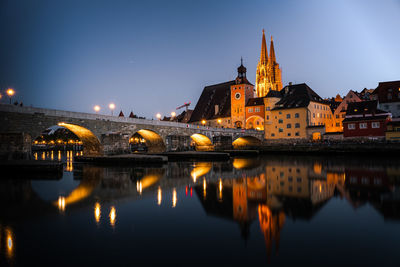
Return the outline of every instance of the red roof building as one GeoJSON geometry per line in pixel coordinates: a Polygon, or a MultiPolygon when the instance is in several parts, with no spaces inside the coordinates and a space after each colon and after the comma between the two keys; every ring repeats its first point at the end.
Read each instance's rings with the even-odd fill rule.
{"type": "Polygon", "coordinates": [[[381,110],[377,108],[378,102],[374,100],[373,101],[353,102],[349,103],[347,108],[345,120],[344,118],[343,123],[343,129],[344,137],[353,137],[380,138],[384,138],[387,124],[391,119],[391,114],[385,111],[381,110]]]}

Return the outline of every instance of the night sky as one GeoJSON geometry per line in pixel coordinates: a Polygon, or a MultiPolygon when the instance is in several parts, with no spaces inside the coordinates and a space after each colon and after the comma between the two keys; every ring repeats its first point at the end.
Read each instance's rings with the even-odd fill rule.
{"type": "Polygon", "coordinates": [[[115,113],[122,109],[127,116],[132,109],[135,114],[152,118],[158,112],[168,114],[184,102],[191,101],[193,109],[204,86],[234,79],[242,56],[246,67],[249,80],[253,83],[261,46],[262,28],[266,31],[268,42],[270,34],[274,37],[277,60],[282,69],[283,84],[305,82],[323,97],[331,97],[339,93],[343,95],[350,89],[376,88],[379,81],[400,80],[400,0],[391,0],[277,1],[114,1],[0,0],[0,88],[3,94],[6,88],[11,87],[16,90],[16,100],[23,101],[24,105],[87,112],[93,112],[93,106],[99,104],[102,108],[101,113],[110,114],[107,106],[111,101],[117,105],[115,113]]]}

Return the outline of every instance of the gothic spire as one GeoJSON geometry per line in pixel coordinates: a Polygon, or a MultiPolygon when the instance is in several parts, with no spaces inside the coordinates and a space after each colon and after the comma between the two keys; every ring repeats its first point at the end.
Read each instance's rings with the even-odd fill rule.
{"type": "Polygon", "coordinates": [[[275,63],[276,61],[275,53],[274,49],[273,38],[271,35],[270,51],[270,61],[271,63],[275,63]]]}
{"type": "Polygon", "coordinates": [[[266,44],[265,33],[263,28],[262,33],[263,33],[262,40],[262,45],[261,49],[260,62],[263,64],[267,64],[268,60],[268,53],[266,44]]]}

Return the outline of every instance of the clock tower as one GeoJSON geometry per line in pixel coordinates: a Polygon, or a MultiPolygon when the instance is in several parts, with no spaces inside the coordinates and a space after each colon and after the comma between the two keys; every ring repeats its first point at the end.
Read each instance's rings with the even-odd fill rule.
{"type": "Polygon", "coordinates": [[[238,68],[238,75],[236,79],[234,84],[230,86],[231,96],[231,127],[236,128],[245,128],[246,125],[245,120],[245,106],[248,100],[249,99],[254,97],[254,86],[247,80],[246,75],[246,69],[243,65],[243,61],[241,58],[241,64],[238,68]]]}

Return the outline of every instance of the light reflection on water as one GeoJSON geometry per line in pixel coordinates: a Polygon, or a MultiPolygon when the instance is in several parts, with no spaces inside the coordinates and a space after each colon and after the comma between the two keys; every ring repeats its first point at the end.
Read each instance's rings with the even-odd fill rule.
{"type": "MultiPolygon", "coordinates": [[[[88,248],[99,246],[107,252],[110,239],[118,245],[118,263],[124,264],[132,260],[131,250],[136,251],[137,255],[152,256],[138,260],[144,264],[157,263],[161,258],[168,262],[176,262],[186,257],[185,251],[190,247],[190,251],[205,251],[200,262],[240,264],[294,264],[296,259],[303,263],[320,263],[330,256],[329,250],[337,256],[330,262],[373,263],[393,263],[396,259],[395,247],[400,237],[399,222],[400,218],[399,185],[400,173],[399,162],[392,160],[357,161],[347,158],[341,159],[291,157],[236,158],[229,162],[172,163],[156,167],[104,167],[73,164],[75,152],[64,153],[63,160],[67,166],[62,180],[1,180],[0,247],[0,259],[22,265],[36,253],[45,251],[50,260],[56,262],[54,247],[49,244],[66,240],[62,248],[66,256],[72,245],[88,248]],[[37,246],[31,250],[20,243],[17,238],[23,240],[33,240],[37,246]],[[69,243],[72,237],[79,238],[81,244],[69,243]],[[312,259],[310,252],[317,250],[321,252],[312,259]],[[386,255],[383,260],[378,255],[377,251],[386,255]],[[218,253],[221,249],[231,257],[218,253]],[[158,251],[153,256],[149,251],[158,251]],[[370,248],[364,244],[375,244],[370,248]],[[347,249],[353,253],[342,253],[347,249]]],[[[84,257],[91,258],[94,254],[99,263],[104,264],[112,260],[104,253],[98,253],[89,249],[84,257]]],[[[59,161],[61,156],[54,157],[53,152],[34,154],[34,158],[49,157],[59,161]]]]}

